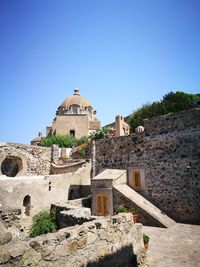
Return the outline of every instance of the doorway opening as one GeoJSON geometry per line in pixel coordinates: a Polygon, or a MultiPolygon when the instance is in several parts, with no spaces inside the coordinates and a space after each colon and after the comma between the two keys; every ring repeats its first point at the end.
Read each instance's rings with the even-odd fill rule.
{"type": "Polygon", "coordinates": [[[25,208],[24,214],[27,216],[30,216],[31,204],[31,197],[28,195],[27,194],[24,198],[23,203],[23,205],[25,208]]]}
{"type": "Polygon", "coordinates": [[[75,130],[70,130],[70,135],[71,137],[75,137],[75,130]]]}

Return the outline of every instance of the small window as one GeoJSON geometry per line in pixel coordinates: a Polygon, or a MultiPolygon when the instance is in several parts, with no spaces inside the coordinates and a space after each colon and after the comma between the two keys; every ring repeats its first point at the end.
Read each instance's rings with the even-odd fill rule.
{"type": "Polygon", "coordinates": [[[132,171],[132,174],[130,178],[130,184],[133,189],[141,189],[141,179],[140,172],[141,171],[136,170],[132,171]]]}
{"type": "Polygon", "coordinates": [[[136,172],[134,172],[133,176],[134,174],[134,186],[138,188],[141,188],[140,172],[138,171],[136,172]]]}
{"type": "Polygon", "coordinates": [[[24,213],[26,216],[30,216],[31,204],[31,197],[28,195],[26,195],[23,200],[23,205],[25,208],[24,213]]]}
{"type": "Polygon", "coordinates": [[[75,137],[75,130],[70,130],[70,135],[71,137],[75,137]]]}
{"type": "Polygon", "coordinates": [[[90,108],[88,108],[88,112],[89,118],[92,118],[92,109],[90,108]]]}

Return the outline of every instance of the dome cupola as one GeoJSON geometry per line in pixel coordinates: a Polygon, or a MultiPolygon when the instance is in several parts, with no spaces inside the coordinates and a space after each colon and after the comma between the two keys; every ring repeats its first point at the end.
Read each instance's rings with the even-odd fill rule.
{"type": "Polygon", "coordinates": [[[91,119],[95,113],[95,112],[90,102],[86,99],[80,95],[78,88],[75,88],[74,91],[73,95],[65,99],[59,107],[56,114],[59,115],[68,115],[87,114],[91,119]]]}

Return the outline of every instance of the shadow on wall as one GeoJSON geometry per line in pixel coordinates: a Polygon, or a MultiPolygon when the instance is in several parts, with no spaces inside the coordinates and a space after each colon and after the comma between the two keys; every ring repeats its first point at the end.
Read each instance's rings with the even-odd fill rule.
{"type": "Polygon", "coordinates": [[[68,200],[72,200],[80,198],[87,197],[87,196],[91,195],[91,186],[89,185],[71,185],[68,192],[68,200]]]}
{"type": "Polygon", "coordinates": [[[85,267],[83,266],[90,267],[107,267],[111,266],[120,267],[135,267],[139,266],[137,264],[136,255],[133,254],[133,246],[131,245],[123,247],[121,250],[120,250],[112,254],[99,259],[99,261],[91,262],[86,265],[82,265],[81,267],[85,267]]]}

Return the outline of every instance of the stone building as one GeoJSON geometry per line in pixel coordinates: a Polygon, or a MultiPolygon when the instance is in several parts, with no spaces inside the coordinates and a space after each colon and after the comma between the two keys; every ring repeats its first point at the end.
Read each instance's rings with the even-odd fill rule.
{"type": "Polygon", "coordinates": [[[46,128],[46,136],[59,135],[69,135],[77,138],[81,138],[83,136],[87,136],[94,131],[101,127],[100,121],[96,117],[96,110],[92,106],[90,102],[79,94],[79,91],[76,87],[74,90],[74,94],[63,101],[57,110],[56,115],[52,123],[52,126],[46,128]]]}
{"type": "Polygon", "coordinates": [[[116,130],[115,136],[119,137],[120,136],[126,136],[130,134],[130,126],[124,121],[124,117],[119,115],[117,115],[115,119],[115,132],[116,130]]]}
{"type": "MultiPolygon", "coordinates": [[[[177,222],[196,224],[200,224],[200,124],[200,108],[184,111],[177,114],[169,114],[156,118],[152,118],[144,121],[144,132],[128,136],[123,136],[98,140],[95,144],[95,151],[94,164],[95,174],[101,174],[92,183],[92,190],[95,195],[101,191],[107,193],[103,188],[109,189],[114,187],[113,202],[111,207],[108,200],[108,210],[112,214],[112,209],[123,202],[127,206],[132,205],[130,199],[138,200],[141,203],[139,196],[132,192],[137,192],[146,199],[145,205],[148,201],[157,207],[163,212],[177,222]],[[105,169],[119,169],[127,171],[127,185],[123,184],[116,187],[114,178],[109,180],[108,178],[100,179],[105,169]]],[[[137,209],[142,208],[139,204],[137,209]]]]}

